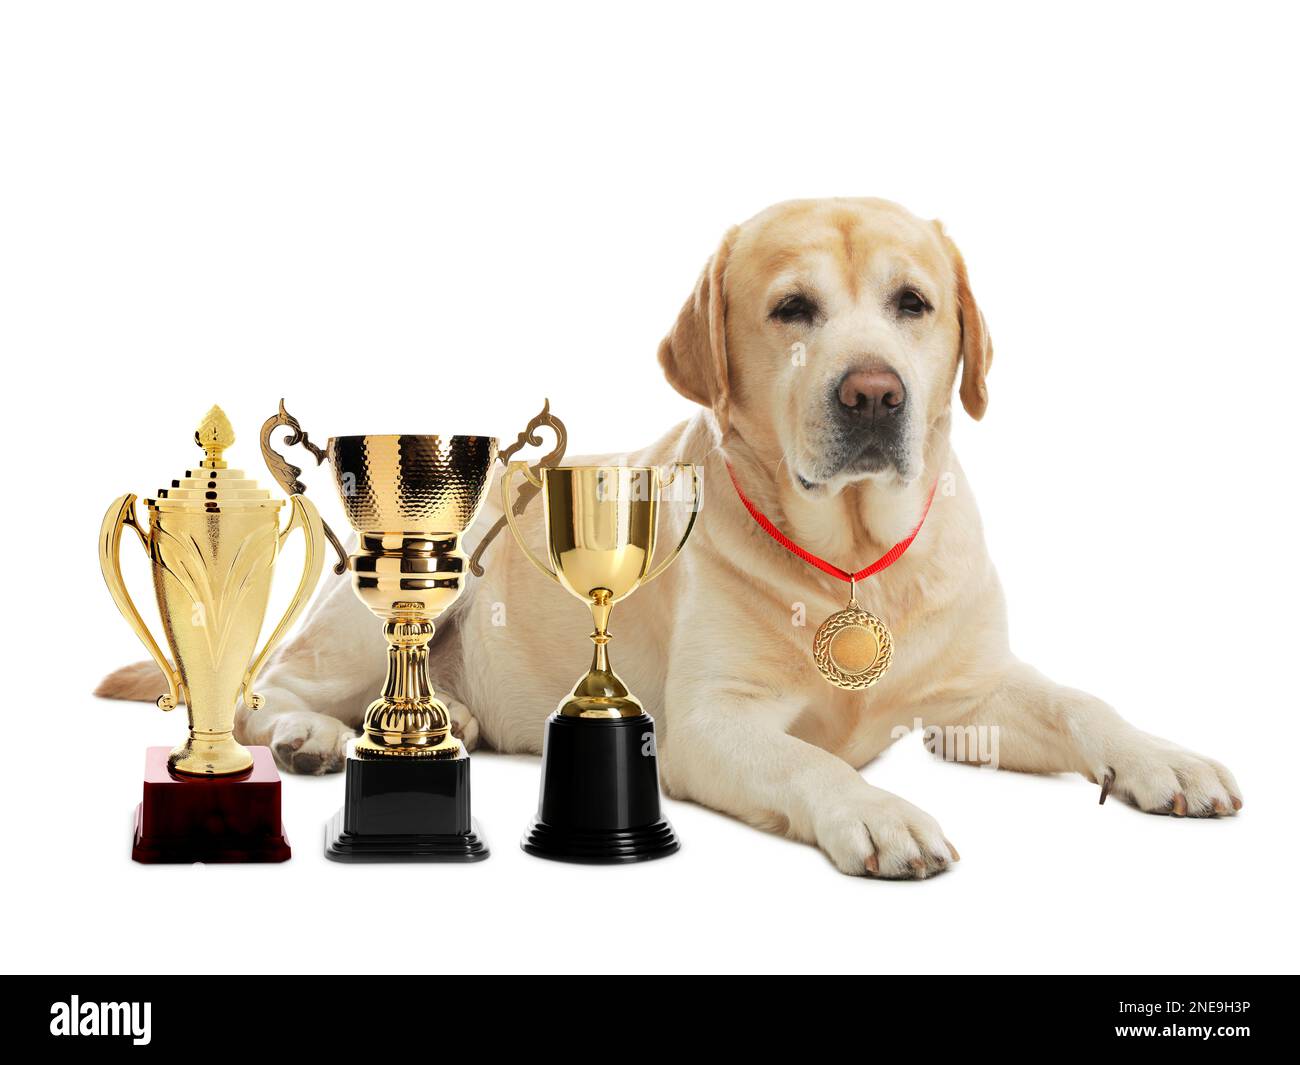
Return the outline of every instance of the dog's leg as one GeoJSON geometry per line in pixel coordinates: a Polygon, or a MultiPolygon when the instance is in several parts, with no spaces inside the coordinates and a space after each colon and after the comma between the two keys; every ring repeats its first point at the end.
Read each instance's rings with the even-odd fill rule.
{"type": "Polygon", "coordinates": [[[365,709],[382,685],[386,658],[381,627],[353,592],[350,579],[335,581],[314,604],[298,634],[276,652],[255,687],[266,703],[258,712],[239,706],[235,729],[238,741],[268,746],[282,769],[312,775],[342,770],[347,744],[361,725],[365,709]]]}
{"type": "Polygon", "coordinates": [[[849,764],[824,750],[787,734],[789,708],[758,696],[731,694],[702,699],[674,698],[672,706],[709,708],[673,718],[662,745],[665,789],[672,796],[694,800],[763,828],[818,845],[843,873],[901,879],[923,878],[941,871],[960,858],[932,817],[895,795],[869,785],[849,764]]]}
{"type": "Polygon", "coordinates": [[[1198,817],[1233,815],[1241,806],[1241,791],[1230,772],[1221,764],[1136,729],[1098,698],[1055,684],[1028,666],[1019,663],[992,694],[950,720],[938,720],[930,738],[934,752],[954,761],[981,761],[994,749],[998,767],[1030,772],[1077,772],[1102,786],[1102,801],[1112,792],[1146,812],[1198,817]]]}

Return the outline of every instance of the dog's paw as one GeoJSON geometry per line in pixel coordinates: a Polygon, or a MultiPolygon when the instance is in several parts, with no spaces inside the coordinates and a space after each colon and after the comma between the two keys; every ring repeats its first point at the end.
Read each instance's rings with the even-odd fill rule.
{"type": "Polygon", "coordinates": [[[451,729],[452,735],[459,739],[467,752],[475,750],[479,743],[480,732],[478,723],[466,705],[449,697],[445,701],[451,720],[451,729]]]}
{"type": "Polygon", "coordinates": [[[341,771],[344,765],[348,741],[356,735],[352,729],[335,718],[312,712],[287,712],[277,716],[270,732],[269,746],[278,765],[286,771],[309,775],[322,774],[341,771]]]}
{"type": "Polygon", "coordinates": [[[1221,764],[1154,737],[1139,733],[1115,745],[1107,757],[1107,764],[1094,771],[1094,776],[1102,786],[1101,803],[1111,794],[1117,795],[1146,812],[1183,817],[1209,817],[1232,816],[1242,807],[1241,791],[1231,773],[1221,764]]]}
{"type": "Polygon", "coordinates": [[[956,850],[945,838],[937,821],[920,809],[890,793],[864,785],[863,791],[822,811],[816,822],[816,842],[842,873],[892,879],[922,879],[944,871],[961,858],[956,850]]]}

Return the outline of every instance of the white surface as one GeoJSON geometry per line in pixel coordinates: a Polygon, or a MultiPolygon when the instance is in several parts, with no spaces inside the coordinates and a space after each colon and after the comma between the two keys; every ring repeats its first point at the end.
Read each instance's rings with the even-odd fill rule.
{"type": "MultiPolygon", "coordinates": [[[[1068,15],[1041,5],[647,5],[637,9],[424,5],[7,4],[0,18],[0,347],[7,365],[4,659],[10,729],[0,794],[6,970],[504,970],[1231,971],[1295,969],[1294,406],[1297,378],[1293,17],[1278,6],[1090,5],[1068,15]],[[965,254],[996,344],[989,416],[978,427],[959,418],[956,436],[1008,591],[1015,647],[1051,675],[1109,698],[1134,723],[1227,762],[1246,792],[1239,819],[1199,823],[1141,816],[1078,779],[1040,779],[934,764],[910,737],[865,772],[939,818],[965,859],[954,873],[920,885],[846,879],[817,853],[695,807],[667,804],[686,845],[676,858],[629,869],[572,868],[528,859],[515,846],[535,802],[537,763],[483,753],[474,760],[474,805],[494,856],[469,867],[339,867],[320,856],[321,823],[341,803],[342,779],[287,779],[284,810],[296,857],[284,867],[140,868],[126,858],[145,745],[177,742],[182,722],[145,705],[101,704],[87,694],[103,671],[142,655],[101,585],[93,542],[105,506],[125,490],[148,494],[190,462],[194,421],[218,400],[241,433],[233,458],[261,475],[255,431],[283,394],[313,436],[362,431],[516,431],[547,394],[571,428],[574,453],[638,446],[691,409],[661,381],[653,353],[725,227],[778,199],[822,194],[881,194],[943,219],[965,254]]],[[[320,471],[309,471],[314,496],[337,518],[320,471]]],[[[142,558],[127,573],[147,601],[142,558]]]]}

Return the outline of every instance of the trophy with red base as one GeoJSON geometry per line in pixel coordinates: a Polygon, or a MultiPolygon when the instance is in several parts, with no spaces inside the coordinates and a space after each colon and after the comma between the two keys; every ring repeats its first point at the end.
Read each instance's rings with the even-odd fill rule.
{"type": "Polygon", "coordinates": [[[146,501],[148,525],[138,523],[135,494],[122,495],[107,511],[100,533],[100,565],[116,605],[162,671],[169,690],[157,702],[165,711],[186,703],[190,736],[177,748],[151,747],[147,750],[142,804],[137,809],[133,858],[141,862],[281,862],[291,857],[280,814],[280,780],[268,748],[241,746],[232,736],[238,698],[253,712],[262,704],[253,689],[260,667],[306,606],[323,566],[325,537],[315,505],[300,495],[290,497],[290,521],[281,531],[278,513],[283,504],[222,458],[236,438],[223,411],[213,406],[194,435],[205,454],[199,465],[146,501]],[[119,557],[123,530],[130,527],[150,558],[154,589],[172,659],[167,658],[138,612],[123,582],[119,557]],[[254,653],[265,616],[276,557],[294,527],[302,529],[306,543],[304,568],[292,602],[260,652],[254,653]]]}

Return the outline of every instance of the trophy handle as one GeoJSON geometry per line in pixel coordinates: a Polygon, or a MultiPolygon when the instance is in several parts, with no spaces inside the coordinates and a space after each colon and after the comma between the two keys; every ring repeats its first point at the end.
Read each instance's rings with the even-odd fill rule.
{"type": "Polygon", "coordinates": [[[166,711],[174,709],[180,700],[180,679],[177,670],[166,657],[139,613],[126,587],[120,567],[120,548],[123,528],[130,527],[136,533],[147,554],[151,554],[148,537],[138,524],[135,507],[137,496],[129,493],[119,498],[109,507],[101,526],[99,550],[101,569],[108,588],[121,613],[161,670],[168,684],[168,692],[157,699],[157,706],[166,711]]]}
{"type": "Polygon", "coordinates": [[[681,552],[694,527],[701,506],[700,473],[699,467],[693,464],[684,462],[672,463],[672,472],[667,479],[661,482],[661,488],[665,488],[673,483],[679,472],[689,470],[692,478],[692,509],[688,522],[681,539],[673,551],[647,574],[640,583],[645,584],[662,574],[681,552]]]}
{"type": "Polygon", "coordinates": [[[514,473],[522,473],[534,490],[531,494],[535,494],[542,488],[542,482],[526,461],[518,460],[509,463],[501,478],[502,496],[505,518],[520,548],[535,567],[556,582],[560,583],[558,574],[534,555],[527,545],[510,501],[510,488],[514,473]]]}
{"type": "MultiPolygon", "coordinates": [[[[265,421],[260,432],[260,444],[265,463],[279,485],[291,497],[305,495],[306,487],[298,478],[302,469],[291,464],[271,446],[271,436],[276,428],[283,427],[292,430],[283,442],[289,446],[300,444],[312,454],[318,466],[326,460],[326,451],[311,442],[295,417],[287,412],[282,397],[277,414],[265,421]]],[[[321,527],[337,555],[339,561],[332,567],[334,574],[341,575],[346,572],[348,557],[339,539],[328,524],[321,520],[321,527]]]]}
{"type": "Polygon", "coordinates": [[[324,525],[314,504],[303,495],[295,494],[288,498],[292,508],[289,522],[283,531],[278,533],[277,554],[295,527],[302,528],[305,542],[305,560],[300,582],[284,615],[246,672],[242,686],[243,702],[249,711],[261,709],[264,699],[253,692],[253,687],[265,660],[298,618],[307,604],[318,581],[325,561],[324,540],[324,525]]]}
{"type": "MultiPolygon", "coordinates": [[[[512,456],[526,445],[540,446],[543,440],[535,431],[544,426],[550,427],[556,436],[556,446],[532,467],[534,474],[528,477],[531,483],[522,487],[513,506],[514,515],[518,516],[522,514],[528,503],[539,492],[540,484],[535,475],[537,470],[555,465],[563,458],[567,445],[567,429],[562,421],[550,413],[548,398],[542,409],[518,435],[515,442],[497,453],[503,466],[510,467],[512,456]]],[[[504,516],[499,518],[478,545],[469,560],[469,567],[474,577],[482,577],[485,573],[479,561],[487,548],[506,525],[508,520],[504,516]]],[[[507,494],[503,499],[507,514],[512,509],[507,494]]]]}

